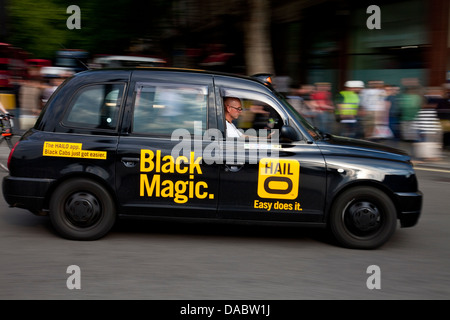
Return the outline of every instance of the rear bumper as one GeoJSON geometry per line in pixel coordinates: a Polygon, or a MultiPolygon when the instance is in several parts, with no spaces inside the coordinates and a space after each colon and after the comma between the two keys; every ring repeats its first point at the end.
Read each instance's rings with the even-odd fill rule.
{"type": "Polygon", "coordinates": [[[416,192],[400,193],[396,193],[398,208],[398,217],[400,221],[401,228],[411,227],[417,224],[418,220],[419,220],[422,208],[423,196],[422,192],[418,191],[416,192]]]}
{"type": "Polygon", "coordinates": [[[18,178],[16,177],[6,176],[3,180],[2,187],[3,195],[5,200],[10,206],[27,209],[33,212],[39,211],[44,208],[46,195],[51,186],[54,181],[53,179],[18,178]]]}

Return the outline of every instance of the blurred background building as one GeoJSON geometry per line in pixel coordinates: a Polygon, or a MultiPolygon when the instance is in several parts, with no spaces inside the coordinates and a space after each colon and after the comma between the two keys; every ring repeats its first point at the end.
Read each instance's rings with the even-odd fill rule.
{"type": "MultiPolygon", "coordinates": [[[[424,106],[437,108],[444,132],[444,145],[450,147],[450,23],[450,0],[378,0],[375,5],[379,12],[368,10],[375,3],[370,0],[135,0],[78,0],[76,5],[79,9],[79,28],[71,29],[67,24],[69,18],[73,21],[67,0],[40,0],[38,5],[32,0],[0,0],[0,102],[23,120],[29,115],[31,124],[43,105],[42,92],[54,89],[55,80],[49,77],[63,68],[71,68],[70,72],[77,72],[86,67],[95,68],[117,65],[123,66],[150,65],[215,70],[250,75],[257,73],[272,73],[278,90],[307,105],[313,94],[313,84],[324,83],[331,85],[330,95],[336,96],[348,80],[362,81],[367,85],[372,79],[397,88],[414,85],[420,87],[424,106]],[[374,21],[378,28],[370,28],[374,21]]],[[[64,69],[64,76],[57,77],[59,81],[69,73],[64,69]]]]}
{"type": "Polygon", "coordinates": [[[375,3],[380,9],[380,29],[369,29],[366,24],[371,14],[366,12],[372,1],[358,0],[162,0],[146,1],[142,0],[113,2],[104,0],[91,1],[83,0],[78,1],[81,11],[81,30],[70,30],[66,28],[67,2],[62,0],[44,0],[46,6],[30,6],[31,0],[0,0],[0,42],[9,42],[34,54],[33,58],[53,59],[48,54],[64,48],[86,49],[92,56],[107,54],[143,54],[164,59],[169,66],[213,69],[248,74],[256,72],[270,72],[290,80],[290,86],[326,81],[333,84],[334,90],[338,90],[346,80],[355,79],[366,81],[376,79],[382,80],[386,83],[399,84],[402,78],[418,78],[423,86],[438,86],[447,81],[450,68],[449,52],[450,42],[448,0],[380,0],[375,3]]]}
{"type": "Polygon", "coordinates": [[[412,0],[410,1],[377,1],[381,14],[380,29],[369,29],[366,24],[370,14],[366,13],[367,8],[371,5],[372,1],[286,1],[282,5],[278,0],[273,15],[273,26],[275,62],[286,61],[284,65],[276,64],[277,72],[289,74],[291,70],[299,70],[289,76],[302,83],[313,83],[319,81],[328,81],[332,83],[342,85],[344,81],[351,79],[368,80],[382,80],[386,83],[400,84],[401,78],[418,78],[423,85],[434,86],[443,84],[447,79],[446,74],[450,67],[449,53],[449,2],[445,0],[412,0]]]}
{"type": "MultiPolygon", "coordinates": [[[[369,29],[366,24],[371,14],[366,12],[372,1],[334,0],[283,0],[271,1],[267,0],[269,13],[266,17],[269,30],[267,41],[270,46],[275,75],[288,76],[294,85],[324,81],[340,86],[348,79],[356,79],[364,81],[379,79],[387,83],[400,84],[402,78],[417,78],[424,86],[440,86],[448,80],[447,74],[450,69],[449,49],[450,45],[449,20],[449,0],[439,0],[377,1],[381,14],[380,29],[369,29]]],[[[249,60],[245,58],[246,46],[246,27],[251,19],[252,1],[232,0],[225,2],[202,0],[181,0],[177,2],[181,13],[178,28],[184,31],[163,40],[185,47],[187,55],[173,56],[175,65],[187,65],[195,67],[199,57],[194,54],[200,51],[199,44],[221,44],[221,50],[234,54],[227,71],[248,73],[246,69],[249,60]]]]}

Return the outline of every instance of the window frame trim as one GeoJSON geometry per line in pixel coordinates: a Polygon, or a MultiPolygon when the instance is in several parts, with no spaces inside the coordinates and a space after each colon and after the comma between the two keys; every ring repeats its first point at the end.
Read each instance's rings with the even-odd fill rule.
{"type": "MultiPolygon", "coordinates": [[[[137,94],[138,90],[143,87],[147,87],[151,86],[156,87],[173,87],[171,88],[189,87],[195,89],[206,89],[205,95],[206,99],[205,100],[206,104],[205,109],[206,109],[205,120],[206,126],[203,132],[202,130],[202,135],[208,130],[209,126],[209,115],[211,106],[210,105],[210,100],[212,89],[211,84],[201,83],[185,83],[178,81],[174,82],[156,81],[136,81],[134,87],[132,97],[131,106],[130,104],[131,111],[129,133],[130,136],[143,137],[154,138],[158,138],[171,139],[172,134],[151,133],[139,132],[134,132],[134,120],[135,106],[137,94]]],[[[187,129],[185,128],[175,128],[178,129],[187,129]]]]}
{"type": "Polygon", "coordinates": [[[124,81],[107,81],[103,82],[99,82],[89,83],[81,86],[73,93],[69,99],[68,106],[65,110],[61,118],[60,125],[61,127],[70,129],[86,131],[90,131],[95,130],[95,132],[104,133],[115,133],[119,132],[123,116],[123,111],[125,107],[127,96],[126,98],[128,82],[124,81]],[[95,86],[104,85],[109,85],[107,84],[116,85],[122,85],[123,90],[122,91],[121,100],[119,106],[117,122],[115,128],[108,128],[84,127],[75,124],[76,122],[71,122],[67,120],[73,107],[75,99],[79,96],[80,92],[84,91],[86,88],[95,86]]]}

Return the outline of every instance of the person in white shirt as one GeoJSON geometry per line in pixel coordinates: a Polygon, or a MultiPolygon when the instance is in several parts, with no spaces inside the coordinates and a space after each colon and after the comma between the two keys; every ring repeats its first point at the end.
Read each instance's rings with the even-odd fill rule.
{"type": "Polygon", "coordinates": [[[387,125],[388,121],[388,112],[386,109],[386,92],[384,88],[384,81],[372,81],[372,80],[368,82],[368,88],[362,90],[360,94],[360,108],[359,112],[361,117],[364,134],[363,138],[367,139],[371,139],[374,133],[375,127],[378,125],[387,125]]]}
{"type": "Polygon", "coordinates": [[[224,99],[224,107],[226,123],[226,133],[227,137],[240,137],[243,135],[241,131],[238,130],[232,121],[238,119],[241,114],[243,110],[240,99],[232,97],[228,97],[224,99]]]}
{"type": "Polygon", "coordinates": [[[0,100],[0,112],[4,114],[8,114],[8,112],[1,102],[0,100]]]}

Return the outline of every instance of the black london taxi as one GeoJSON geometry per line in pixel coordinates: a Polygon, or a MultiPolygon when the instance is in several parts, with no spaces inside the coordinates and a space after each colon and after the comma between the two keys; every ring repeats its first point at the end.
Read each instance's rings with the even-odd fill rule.
{"type": "Polygon", "coordinates": [[[9,173],[3,180],[3,196],[10,206],[27,209],[36,215],[48,215],[56,231],[64,238],[76,240],[94,240],[106,236],[118,218],[170,218],[279,224],[294,224],[327,227],[343,247],[373,249],[385,244],[396,230],[398,221],[401,227],[413,227],[421,214],[422,197],[410,158],[406,153],[379,144],[321,133],[304,119],[271,85],[256,78],[203,71],[165,68],[145,68],[140,69],[101,69],[82,72],[71,77],[60,86],[48,102],[33,127],[24,134],[11,152],[8,163],[9,173]],[[237,138],[227,138],[224,110],[224,97],[237,97],[241,103],[238,126],[246,134],[237,138]]]}

